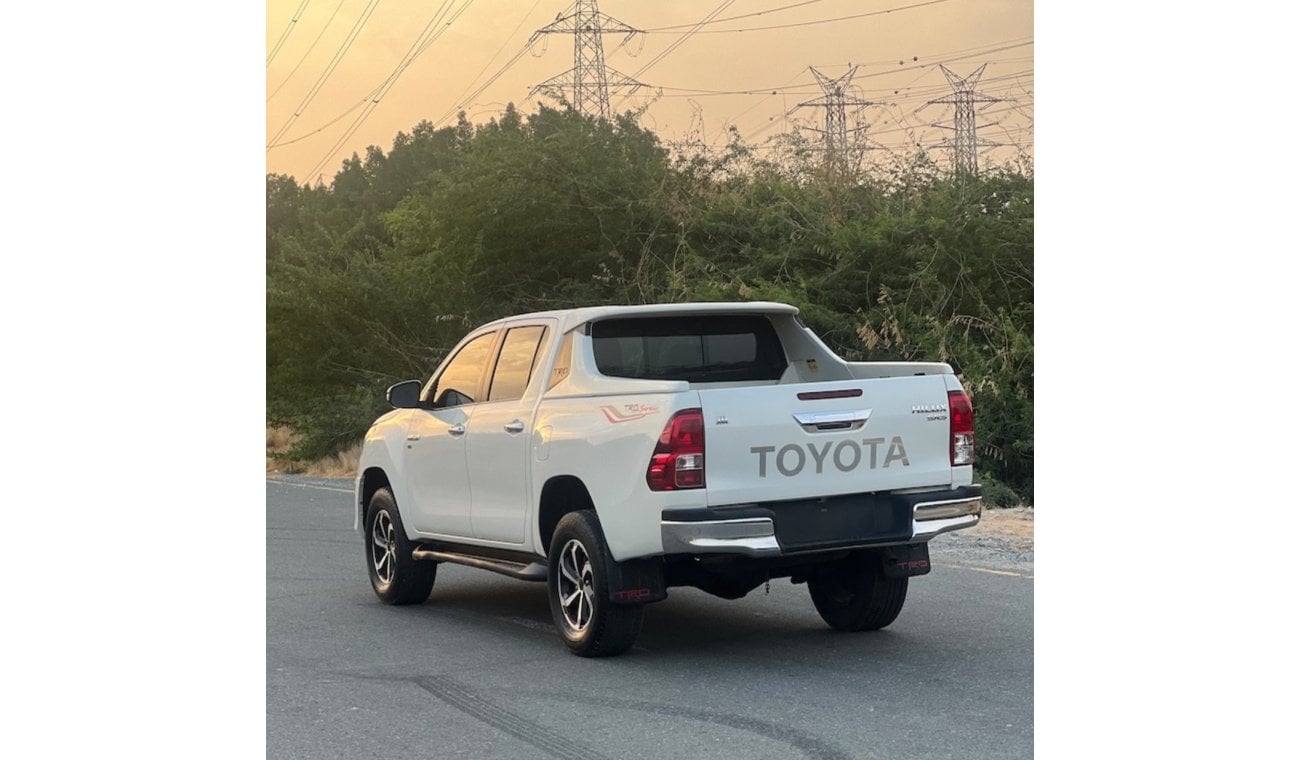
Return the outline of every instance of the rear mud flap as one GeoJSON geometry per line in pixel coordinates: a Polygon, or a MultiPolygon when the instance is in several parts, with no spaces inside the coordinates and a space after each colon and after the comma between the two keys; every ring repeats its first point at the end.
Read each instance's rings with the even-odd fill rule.
{"type": "Polygon", "coordinates": [[[662,559],[658,557],[653,557],[617,562],[611,559],[607,560],[610,601],[616,604],[639,604],[662,601],[667,598],[662,559]]]}
{"type": "Polygon", "coordinates": [[[893,546],[879,549],[884,575],[889,578],[899,578],[923,575],[930,573],[930,565],[928,549],[928,543],[923,543],[893,546]]]}

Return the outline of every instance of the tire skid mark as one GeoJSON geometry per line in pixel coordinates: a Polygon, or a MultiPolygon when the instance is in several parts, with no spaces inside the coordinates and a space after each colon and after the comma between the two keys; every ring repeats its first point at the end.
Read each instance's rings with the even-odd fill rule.
{"type": "Polygon", "coordinates": [[[737,715],[692,707],[607,697],[599,699],[589,699],[568,694],[546,693],[545,697],[596,707],[612,707],[638,711],[666,717],[682,718],[724,726],[754,734],[791,746],[813,760],[852,760],[852,756],[819,738],[793,728],[737,715]]]}
{"type": "Polygon", "coordinates": [[[604,760],[603,756],[586,747],[510,711],[479,696],[450,678],[439,676],[411,678],[415,685],[460,711],[524,742],[563,760],[604,760]]]}
{"type": "Polygon", "coordinates": [[[516,616],[495,616],[496,620],[532,630],[549,634],[558,637],[559,635],[553,623],[549,623],[516,616]]]}

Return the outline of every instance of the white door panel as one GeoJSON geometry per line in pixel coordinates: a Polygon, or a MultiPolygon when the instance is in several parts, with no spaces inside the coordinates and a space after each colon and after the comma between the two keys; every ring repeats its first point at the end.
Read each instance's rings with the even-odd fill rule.
{"type": "Polygon", "coordinates": [[[466,451],[472,495],[472,521],[475,535],[481,539],[522,544],[525,538],[526,510],[528,503],[528,475],[531,439],[530,428],[533,401],[526,405],[518,400],[477,405],[466,435],[466,451]]]}
{"type": "Polygon", "coordinates": [[[525,543],[530,501],[528,476],[533,416],[541,383],[538,362],[547,352],[549,330],[547,324],[509,325],[492,369],[487,400],[477,406],[466,436],[466,452],[472,499],[471,515],[475,536],[483,540],[521,545],[525,543]]]}
{"type": "Polygon", "coordinates": [[[413,530],[426,534],[432,533],[467,538],[473,536],[470,514],[471,502],[466,457],[466,437],[462,431],[466,430],[475,407],[468,406],[442,409],[415,409],[408,426],[405,452],[407,477],[415,507],[414,515],[403,514],[413,530]]]}

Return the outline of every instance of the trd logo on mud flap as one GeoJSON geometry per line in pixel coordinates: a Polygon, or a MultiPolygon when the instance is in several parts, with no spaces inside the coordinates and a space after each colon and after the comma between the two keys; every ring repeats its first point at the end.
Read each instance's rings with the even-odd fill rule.
{"type": "MultiPolygon", "coordinates": [[[[878,446],[887,440],[882,437],[861,439],[861,444],[854,440],[843,440],[838,443],[828,441],[821,445],[809,443],[803,445],[789,444],[783,446],[778,450],[776,446],[761,446],[751,447],[750,451],[758,457],[758,477],[767,478],[770,454],[776,470],[783,476],[790,477],[799,475],[811,461],[816,474],[822,474],[825,468],[832,466],[842,472],[850,472],[862,465],[865,459],[867,469],[876,469],[878,465],[878,446]]],[[[887,468],[894,462],[900,462],[903,467],[911,465],[901,437],[893,435],[880,467],[887,468]]]]}

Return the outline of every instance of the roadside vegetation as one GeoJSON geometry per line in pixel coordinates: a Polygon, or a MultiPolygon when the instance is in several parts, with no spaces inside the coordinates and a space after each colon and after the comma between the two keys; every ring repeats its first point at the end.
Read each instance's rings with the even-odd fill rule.
{"type": "Polygon", "coordinates": [[[954,181],[922,155],[873,162],[867,170],[827,172],[815,147],[789,135],[762,152],[733,136],[722,150],[691,143],[667,145],[630,115],[606,123],[546,107],[526,117],[511,109],[497,121],[435,129],[427,122],[397,136],[387,153],[376,147],[345,162],[330,185],[299,185],[292,177],[267,176],[268,470],[274,437],[282,472],[327,458],[342,467],[371,421],[386,408],[382,390],[399,379],[426,378],[466,331],[490,319],[530,311],[598,304],[770,299],[800,306],[805,322],[849,360],[940,360],[957,366],[974,402],[987,505],[1033,504],[1033,175],[1028,164],[986,171],[978,180],[954,181]]]}

